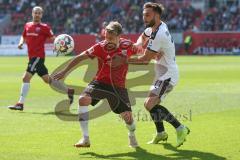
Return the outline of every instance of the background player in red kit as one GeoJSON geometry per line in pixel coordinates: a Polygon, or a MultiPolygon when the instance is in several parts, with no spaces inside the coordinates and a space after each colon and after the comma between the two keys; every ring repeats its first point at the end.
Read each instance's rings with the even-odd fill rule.
{"type": "Polygon", "coordinates": [[[9,106],[9,109],[16,110],[23,110],[23,107],[24,101],[26,97],[30,87],[30,81],[33,75],[36,73],[43,79],[43,81],[47,83],[52,85],[57,88],[64,91],[64,92],[68,93],[69,98],[71,104],[73,97],[73,90],[69,89],[58,81],[51,79],[51,78],[48,73],[48,70],[44,64],[45,58],[45,52],[44,45],[46,40],[49,39],[54,40],[54,36],[52,31],[50,27],[46,24],[41,22],[42,17],[43,13],[43,9],[41,7],[37,6],[33,8],[32,13],[32,18],[33,18],[32,22],[29,22],[25,24],[23,33],[19,42],[18,49],[22,49],[24,42],[26,42],[28,50],[28,54],[29,60],[28,65],[26,71],[23,76],[23,82],[21,90],[21,95],[19,99],[18,103],[13,106],[9,106]]]}
{"type": "Polygon", "coordinates": [[[135,125],[132,116],[131,107],[129,99],[127,90],[125,86],[126,75],[128,70],[128,64],[119,62],[119,65],[115,61],[113,66],[112,63],[117,56],[119,56],[127,58],[133,54],[135,54],[133,47],[132,42],[128,40],[120,38],[120,35],[122,31],[122,27],[121,24],[115,21],[111,21],[106,27],[105,40],[101,41],[79,55],[74,58],[63,70],[57,73],[53,78],[58,79],[64,78],[65,74],[72,68],[82,61],[86,59],[91,58],[92,59],[96,57],[98,61],[98,70],[92,82],[90,82],[88,86],[79,97],[79,118],[80,124],[83,134],[83,138],[79,142],[75,144],[75,147],[89,147],[90,143],[88,129],[88,105],[95,105],[102,99],[107,99],[110,106],[111,110],[117,114],[120,114],[124,120],[129,131],[129,145],[132,147],[137,147],[138,145],[134,133],[135,129],[135,125]]]}

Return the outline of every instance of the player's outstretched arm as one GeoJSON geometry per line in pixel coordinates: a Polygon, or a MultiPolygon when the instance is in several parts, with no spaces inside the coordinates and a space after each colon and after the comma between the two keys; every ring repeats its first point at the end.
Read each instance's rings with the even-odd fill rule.
{"type": "Polygon", "coordinates": [[[150,61],[156,57],[156,52],[146,49],[145,48],[144,54],[140,56],[134,57],[129,58],[127,62],[129,64],[141,65],[145,65],[149,64],[150,61]]]}
{"type": "Polygon", "coordinates": [[[147,43],[149,39],[150,38],[144,35],[146,34],[142,33],[137,40],[137,42],[133,44],[133,50],[138,54],[143,54],[144,50],[144,45],[145,47],[147,43]]]}
{"type": "Polygon", "coordinates": [[[146,37],[144,33],[142,33],[137,40],[137,41],[134,45],[139,47],[143,47],[143,46],[147,44],[145,43],[147,43],[149,38],[147,36],[146,37]]]}
{"type": "Polygon", "coordinates": [[[57,73],[52,77],[56,80],[58,80],[64,78],[65,74],[69,71],[79,63],[84,60],[89,58],[89,57],[86,53],[86,51],[85,51],[80,54],[74,57],[65,68],[57,73]]]}

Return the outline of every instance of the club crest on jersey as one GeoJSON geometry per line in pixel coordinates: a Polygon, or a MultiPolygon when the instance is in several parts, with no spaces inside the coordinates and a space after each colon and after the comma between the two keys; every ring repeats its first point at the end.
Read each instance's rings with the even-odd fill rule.
{"type": "Polygon", "coordinates": [[[40,33],[41,28],[40,27],[36,27],[35,31],[38,33],[39,31],[40,33]]]}

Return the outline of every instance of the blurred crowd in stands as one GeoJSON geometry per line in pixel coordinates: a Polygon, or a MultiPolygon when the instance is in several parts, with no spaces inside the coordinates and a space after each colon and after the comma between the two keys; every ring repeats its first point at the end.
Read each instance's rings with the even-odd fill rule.
{"type": "MultiPolygon", "coordinates": [[[[124,29],[124,33],[139,33],[143,31],[144,27],[142,19],[142,6],[148,0],[73,0],[0,0],[0,15],[11,14],[11,22],[8,27],[5,28],[4,33],[7,34],[19,34],[23,31],[23,26],[26,22],[31,20],[31,11],[34,6],[38,5],[43,7],[44,13],[43,21],[51,25],[55,34],[66,33],[72,34],[76,33],[85,34],[95,34],[100,32],[103,23],[112,20],[116,20],[120,21],[124,29]]],[[[215,31],[222,30],[227,31],[240,30],[240,9],[235,5],[229,7],[211,8],[206,12],[202,13],[201,9],[196,9],[191,5],[190,1],[186,1],[186,3],[181,2],[178,0],[159,0],[155,2],[161,2],[165,7],[165,12],[162,18],[167,22],[168,26],[171,31],[185,31],[190,30],[197,31],[201,30],[208,31],[215,31]]]]}
{"type": "MultiPolygon", "coordinates": [[[[101,32],[100,31],[103,21],[117,20],[121,22],[124,29],[124,33],[138,33],[144,30],[144,27],[142,19],[142,7],[146,0],[123,0],[125,1],[117,0],[83,0],[79,1],[67,0],[23,0],[19,1],[15,0],[7,1],[1,5],[1,11],[5,11],[12,14],[12,22],[9,27],[8,26],[4,33],[14,34],[18,34],[22,31],[23,25],[27,21],[31,20],[31,10],[33,6],[38,5],[42,6],[45,12],[44,14],[43,21],[51,24],[55,33],[86,33],[88,34],[101,32]]],[[[201,10],[196,10],[189,4],[185,4],[181,3],[181,5],[174,1],[167,1],[164,3],[166,11],[163,17],[169,24],[169,29],[178,30],[185,30],[191,28],[194,23],[196,16],[201,16],[201,10]]]]}
{"type": "Polygon", "coordinates": [[[201,30],[208,31],[240,31],[240,8],[236,5],[234,4],[230,6],[223,6],[218,8],[216,7],[210,8],[202,21],[200,26],[201,30]]]}

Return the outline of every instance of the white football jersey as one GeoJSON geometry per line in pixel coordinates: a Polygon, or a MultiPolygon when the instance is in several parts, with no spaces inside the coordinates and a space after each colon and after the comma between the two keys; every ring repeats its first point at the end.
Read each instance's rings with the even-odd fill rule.
{"type": "Polygon", "coordinates": [[[179,74],[178,72],[178,68],[175,59],[175,47],[174,42],[169,32],[167,25],[163,22],[162,22],[155,32],[152,32],[152,28],[146,28],[144,32],[145,36],[149,37],[149,41],[147,47],[147,49],[152,51],[158,54],[162,53],[162,57],[160,59],[156,59],[155,68],[156,78],[154,78],[160,80],[164,80],[170,78],[171,78],[170,84],[175,85],[176,85],[178,81],[179,74]]]}

